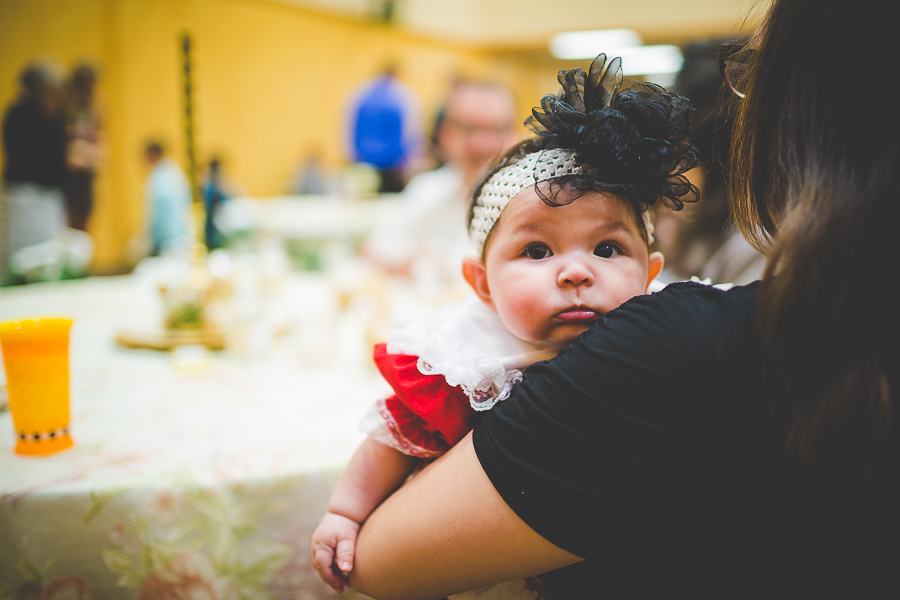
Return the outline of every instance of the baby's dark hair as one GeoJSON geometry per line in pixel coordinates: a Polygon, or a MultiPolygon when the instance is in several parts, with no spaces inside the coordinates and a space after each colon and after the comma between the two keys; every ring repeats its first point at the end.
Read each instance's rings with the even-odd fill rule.
{"type": "Polygon", "coordinates": [[[537,135],[522,141],[495,162],[474,190],[468,217],[470,225],[483,187],[496,173],[527,155],[544,150],[561,149],[574,151],[584,173],[551,179],[547,194],[535,183],[535,191],[548,206],[562,206],[591,191],[612,193],[630,203],[641,222],[641,231],[646,235],[640,215],[659,200],[674,210],[680,210],[686,202],[697,201],[698,190],[683,174],[698,164],[698,158],[689,127],[696,112],[689,100],[652,83],[637,82],[620,92],[622,81],[621,58],[612,59],[604,72],[607,57],[601,53],[592,63],[588,74],[581,68],[559,71],[558,78],[562,88],[557,96],[547,95],[542,98],[540,108],[534,108],[525,125],[537,135]],[[562,189],[577,191],[561,201],[557,200],[562,189]]]}

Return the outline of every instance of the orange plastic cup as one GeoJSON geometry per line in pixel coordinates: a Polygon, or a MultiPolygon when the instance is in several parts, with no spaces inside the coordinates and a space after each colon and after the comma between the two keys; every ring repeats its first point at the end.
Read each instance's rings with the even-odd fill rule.
{"type": "Polygon", "coordinates": [[[7,379],[9,404],[17,439],[16,454],[34,456],[51,454],[74,446],[69,431],[70,412],[69,403],[69,334],[73,320],[64,318],[34,318],[0,323],[0,336],[7,379]]]}

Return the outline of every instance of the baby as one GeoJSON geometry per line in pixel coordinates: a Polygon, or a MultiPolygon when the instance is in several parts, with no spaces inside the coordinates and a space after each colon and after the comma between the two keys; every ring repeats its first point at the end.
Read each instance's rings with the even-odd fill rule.
{"type": "Polygon", "coordinates": [[[377,345],[374,360],[396,394],[377,403],[365,426],[370,435],[356,452],[335,487],[326,514],[312,536],[313,563],[323,580],[340,593],[353,566],[354,548],[359,527],[369,514],[424,461],[446,452],[472,429],[480,414],[508,396],[510,388],[530,364],[552,358],[565,345],[630,298],[644,294],[663,266],[663,255],[649,250],[653,233],[646,208],[663,197],[676,210],[696,198],[696,190],[682,174],[697,164],[688,129],[694,111],[687,100],[651,84],[637,84],[621,93],[621,60],[615,58],[604,72],[606,57],[600,54],[587,73],[580,69],[559,72],[562,94],[544,98],[527,123],[538,135],[515,146],[487,175],[475,191],[468,227],[478,255],[463,260],[463,275],[477,297],[391,334],[388,345],[377,345]]]}

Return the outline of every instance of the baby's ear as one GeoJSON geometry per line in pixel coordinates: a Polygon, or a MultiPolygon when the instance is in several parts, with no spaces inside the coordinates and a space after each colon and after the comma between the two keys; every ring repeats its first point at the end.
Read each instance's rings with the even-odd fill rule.
{"type": "Polygon", "coordinates": [[[492,299],[487,279],[485,267],[481,259],[475,256],[468,256],[463,259],[462,268],[463,276],[473,290],[484,303],[490,308],[496,312],[496,309],[492,299]]]}
{"type": "Polygon", "coordinates": [[[649,255],[649,263],[648,276],[645,291],[649,287],[651,283],[661,272],[664,266],[664,257],[662,253],[658,252],[654,252],[649,255]]]}

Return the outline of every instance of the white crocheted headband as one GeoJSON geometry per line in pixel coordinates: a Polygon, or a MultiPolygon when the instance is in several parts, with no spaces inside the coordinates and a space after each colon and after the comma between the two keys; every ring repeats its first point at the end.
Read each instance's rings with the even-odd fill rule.
{"type": "MultiPolygon", "coordinates": [[[[476,254],[481,255],[487,238],[507,204],[521,191],[538,183],[569,175],[590,174],[590,169],[586,169],[576,157],[576,152],[564,149],[552,149],[530,153],[495,173],[482,187],[480,194],[475,203],[469,229],[470,236],[475,246],[476,254]]],[[[648,212],[644,211],[642,217],[649,241],[653,241],[653,227],[650,221],[648,212]]]]}

